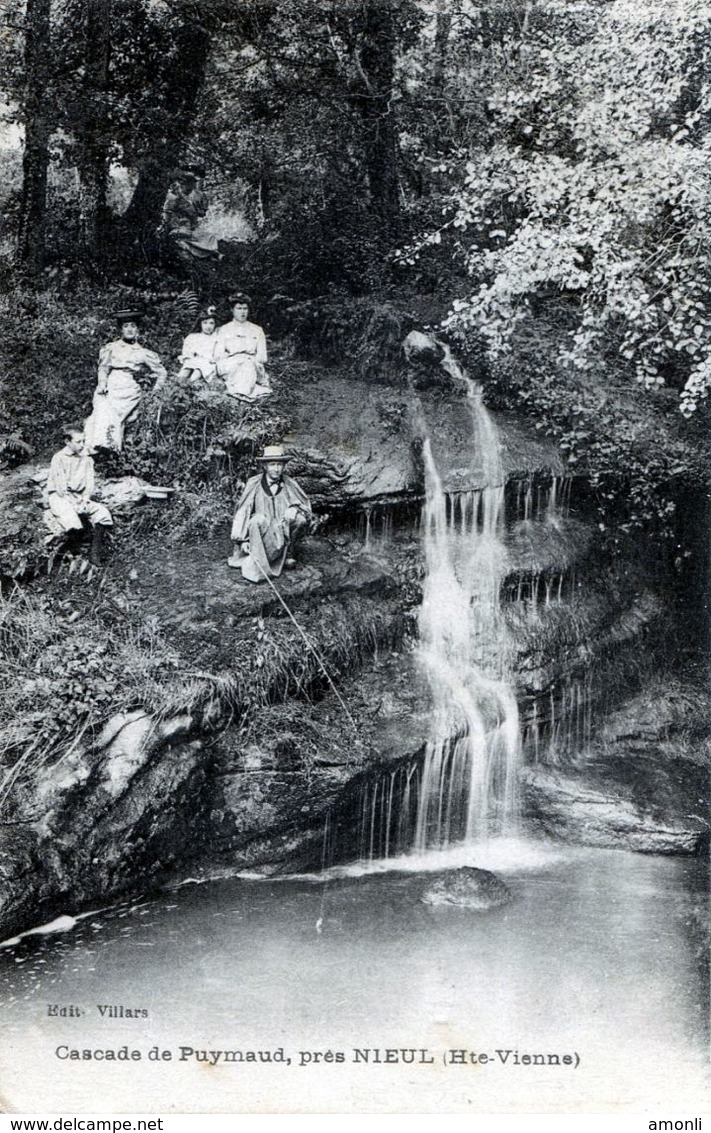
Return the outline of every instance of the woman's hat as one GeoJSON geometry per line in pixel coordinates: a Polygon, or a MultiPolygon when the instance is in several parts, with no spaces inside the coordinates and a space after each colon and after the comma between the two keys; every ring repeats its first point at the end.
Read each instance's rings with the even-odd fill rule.
{"type": "Polygon", "coordinates": [[[199,328],[202,322],[207,319],[217,320],[217,306],[209,305],[198,311],[195,322],[195,325],[199,328]]]}
{"type": "Polygon", "coordinates": [[[255,458],[259,462],[285,462],[292,459],[291,455],[286,454],[282,445],[269,445],[264,448],[262,456],[255,458]]]}
{"type": "Polygon", "coordinates": [[[244,293],[233,289],[228,296],[228,301],[231,306],[233,306],[238,303],[244,304],[250,307],[251,303],[250,298],[244,293]]]}
{"type": "Polygon", "coordinates": [[[121,325],[127,322],[132,322],[141,321],[145,316],[145,312],[137,309],[123,309],[116,312],[115,313],[114,317],[117,323],[121,325]]]}

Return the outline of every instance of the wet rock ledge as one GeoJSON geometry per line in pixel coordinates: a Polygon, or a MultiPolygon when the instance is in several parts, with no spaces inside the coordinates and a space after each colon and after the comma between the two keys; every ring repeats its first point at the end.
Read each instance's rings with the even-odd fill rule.
{"type": "MultiPolygon", "coordinates": [[[[272,589],[244,584],[227,565],[228,533],[143,552],[137,547],[110,568],[125,574],[127,598],[159,625],[196,684],[215,679],[230,690],[233,720],[215,722],[207,705],[180,704],[156,717],[143,709],[112,719],[98,737],[70,737],[60,760],[19,781],[0,822],[0,934],[5,937],[51,918],[141,891],[187,873],[211,876],[243,867],[272,873],[319,867],[335,853],[334,814],[343,822],[341,852],[357,854],[360,787],[422,757],[428,734],[428,694],[413,651],[421,555],[415,516],[423,492],[416,437],[426,421],[447,492],[468,492],[482,485],[475,455],[467,451],[467,409],[462,399],[423,392],[417,405],[402,388],[320,379],[294,389],[293,471],[321,506],[343,520],[304,542],[299,570],[280,579],[276,587],[337,679],[338,698],[298,634],[281,654],[288,615],[272,589]],[[250,680],[259,664],[259,635],[271,642],[274,673],[255,701],[250,680]],[[361,522],[368,508],[394,509],[369,546],[361,522]]],[[[525,748],[524,819],[531,829],[566,840],[652,852],[697,853],[707,840],[708,753],[683,729],[684,707],[650,729],[649,698],[661,704],[665,689],[644,695],[665,635],[666,580],[643,572],[634,549],[600,580],[595,522],[581,508],[569,515],[553,507],[556,485],[564,469],[558,453],[514,419],[500,420],[507,480],[507,576],[502,597],[513,642],[514,676],[522,709],[525,748]]],[[[0,521],[17,541],[37,518],[38,504],[20,470],[0,500],[0,521]]]]}

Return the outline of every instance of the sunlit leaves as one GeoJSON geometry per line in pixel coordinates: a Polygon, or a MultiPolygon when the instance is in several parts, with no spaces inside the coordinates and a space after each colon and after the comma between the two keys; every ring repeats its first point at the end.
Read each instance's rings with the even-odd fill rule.
{"type": "MultiPolygon", "coordinates": [[[[708,176],[711,136],[711,8],[702,0],[682,0],[676,5],[619,0],[603,5],[550,0],[536,7],[532,18],[504,29],[487,54],[489,132],[454,179],[444,230],[458,231],[466,237],[465,264],[473,282],[471,295],[454,303],[446,325],[453,332],[482,335],[492,359],[506,352],[516,329],[551,292],[562,296],[577,313],[578,325],[559,352],[563,363],[585,371],[613,342],[641,387],[652,388],[670,382],[681,390],[681,411],[690,416],[711,388],[711,180],[708,176]]],[[[403,251],[410,263],[435,240],[432,232],[403,251]]]]}

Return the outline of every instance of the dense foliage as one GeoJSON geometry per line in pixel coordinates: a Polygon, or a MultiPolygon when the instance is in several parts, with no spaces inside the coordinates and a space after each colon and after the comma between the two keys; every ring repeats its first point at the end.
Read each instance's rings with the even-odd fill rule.
{"type": "MultiPolygon", "coordinates": [[[[121,279],[125,298],[184,287],[185,264],[168,260],[156,233],[172,169],[189,159],[204,162],[212,222],[223,236],[223,262],[192,273],[189,285],[204,296],[218,297],[237,279],[256,294],[277,335],[291,333],[296,351],[363,375],[393,361],[398,335],[416,323],[441,323],[473,367],[489,377],[491,402],[524,410],[558,438],[572,465],[589,475],[602,506],[626,495],[630,523],[668,515],[680,481],[703,479],[698,441],[708,413],[711,361],[709,146],[711,15],[702,0],[640,4],[632,0],[453,0],[435,7],[418,0],[284,0],[169,0],[9,0],[2,43],[8,114],[25,126],[22,179],[6,203],[19,267],[29,282],[22,302],[10,303],[9,367],[23,382],[6,396],[6,438],[34,442],[85,401],[101,329],[91,307],[97,281],[105,299],[121,279]],[[67,338],[56,332],[41,289],[64,283],[87,303],[67,338]],[[645,450],[661,427],[662,445],[645,450]]],[[[200,487],[205,456],[232,447],[234,428],[211,407],[185,407],[177,390],[174,416],[180,416],[178,447],[156,424],[161,408],[146,402],[142,424],[127,446],[125,468],[155,477],[160,471],[200,487]]],[[[148,337],[165,357],[175,357],[180,331],[167,303],[160,307],[148,337]]]]}
{"type": "Polygon", "coordinates": [[[477,138],[443,155],[435,170],[446,188],[442,221],[402,254],[406,262],[443,243],[460,260],[470,279],[467,294],[455,299],[446,326],[465,340],[482,335],[489,358],[499,358],[513,348],[517,327],[557,308],[560,332],[555,352],[564,366],[598,375],[620,358],[641,387],[649,390],[668,384],[680,390],[682,414],[693,415],[711,387],[711,308],[709,304],[711,197],[707,170],[711,131],[711,90],[708,79],[711,45],[711,11],[699,0],[672,5],[619,0],[609,4],[550,1],[522,11],[512,5],[498,11],[495,36],[485,8],[471,9],[457,45],[470,95],[484,94],[485,121],[477,138]]]}

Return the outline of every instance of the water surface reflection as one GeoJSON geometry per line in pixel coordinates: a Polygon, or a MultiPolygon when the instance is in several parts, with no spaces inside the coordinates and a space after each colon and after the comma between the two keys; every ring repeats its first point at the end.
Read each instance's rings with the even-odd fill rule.
{"type": "MultiPolygon", "coordinates": [[[[243,878],[184,887],[157,897],[88,915],[70,933],[25,939],[0,956],[0,983],[5,1039],[0,1057],[4,1103],[19,1111],[312,1110],[464,1110],[641,1108],[660,1103],[698,1112],[706,1093],[708,1003],[704,953],[698,927],[705,912],[706,876],[702,861],[506,842],[487,862],[480,853],[472,863],[498,869],[515,895],[510,905],[487,911],[426,907],[418,899],[430,878],[418,870],[334,871],[325,877],[250,882],[243,878]],[[292,1064],[197,1063],[194,1054],[180,1061],[180,1047],[213,1050],[283,1050],[292,1064]],[[425,1048],[434,1063],[365,1065],[354,1062],[354,1049],[425,1048]],[[140,1062],[58,1060],[56,1048],[119,1049],[123,1044],[142,1053],[140,1062]],[[580,1066],[527,1066],[496,1051],[578,1053],[580,1066]],[[444,1065],[450,1049],[490,1054],[489,1064],[444,1065]],[[343,1061],[301,1063],[299,1052],[343,1052],[343,1061]],[[49,1004],[75,1006],[81,1016],[47,1016],[49,1004]],[[172,1052],[171,1061],[149,1061],[153,1046],[172,1052]]],[[[462,864],[467,852],[449,855],[462,864]]]]}

